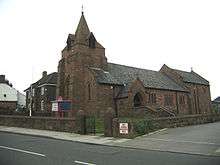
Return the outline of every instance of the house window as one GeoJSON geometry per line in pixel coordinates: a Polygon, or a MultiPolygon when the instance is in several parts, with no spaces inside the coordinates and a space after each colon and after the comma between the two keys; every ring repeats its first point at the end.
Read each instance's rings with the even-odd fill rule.
{"type": "Polygon", "coordinates": [[[164,101],[165,106],[172,106],[173,104],[173,95],[165,95],[164,98],[165,96],[164,100],[165,102],[164,101]]]}
{"type": "Polygon", "coordinates": [[[184,105],[185,103],[185,99],[184,95],[181,95],[179,98],[179,104],[184,105]]]}
{"type": "Polygon", "coordinates": [[[88,87],[88,100],[91,100],[91,84],[89,82],[88,87]]]}
{"type": "Polygon", "coordinates": [[[142,94],[138,93],[134,96],[134,107],[138,107],[142,105],[143,100],[141,95],[142,94]]]}
{"type": "Polygon", "coordinates": [[[27,91],[27,96],[29,100],[31,97],[31,91],[29,91],[31,90],[27,91]]]}
{"type": "Polygon", "coordinates": [[[36,103],[32,102],[32,110],[35,110],[35,104],[36,103]]]}
{"type": "Polygon", "coordinates": [[[41,111],[44,111],[44,100],[41,100],[41,111]]]}
{"type": "Polygon", "coordinates": [[[45,88],[43,87],[41,87],[41,95],[44,95],[45,88]]]}
{"type": "Polygon", "coordinates": [[[32,95],[34,98],[35,94],[35,89],[32,89],[32,95]]]}
{"type": "Polygon", "coordinates": [[[149,96],[149,103],[152,104],[156,104],[156,94],[154,93],[150,93],[149,96]]]}

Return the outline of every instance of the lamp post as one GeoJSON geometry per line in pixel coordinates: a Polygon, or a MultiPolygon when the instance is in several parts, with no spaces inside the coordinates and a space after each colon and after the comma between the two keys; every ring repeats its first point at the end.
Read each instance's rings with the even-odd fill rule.
{"type": "Polygon", "coordinates": [[[31,118],[32,114],[32,86],[31,84],[30,95],[30,102],[29,115],[31,118]]]}

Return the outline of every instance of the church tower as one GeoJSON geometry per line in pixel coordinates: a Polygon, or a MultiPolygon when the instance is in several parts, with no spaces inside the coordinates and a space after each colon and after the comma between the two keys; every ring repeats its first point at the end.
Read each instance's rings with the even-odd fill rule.
{"type": "Polygon", "coordinates": [[[102,70],[107,70],[107,59],[105,56],[105,49],[96,39],[93,33],[89,29],[83,11],[76,30],[74,34],[69,34],[66,42],[66,46],[62,52],[62,57],[58,65],[58,77],[57,92],[57,96],[61,96],[64,100],[71,100],[73,105],[72,109],[75,110],[84,109],[86,98],[86,86],[87,88],[86,80],[88,76],[88,72],[87,72],[90,67],[104,69],[102,70]]]}

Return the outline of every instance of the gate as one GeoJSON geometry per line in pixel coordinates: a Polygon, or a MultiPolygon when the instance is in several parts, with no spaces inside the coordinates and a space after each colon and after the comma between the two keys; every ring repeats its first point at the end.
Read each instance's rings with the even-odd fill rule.
{"type": "Polygon", "coordinates": [[[94,115],[85,115],[81,110],[80,114],[79,112],[76,118],[76,132],[80,134],[89,134],[104,133],[104,122],[103,118],[98,118],[94,115]]]}
{"type": "Polygon", "coordinates": [[[85,125],[86,129],[85,127],[86,131],[85,130],[86,134],[95,134],[96,132],[96,120],[95,116],[86,116],[85,125]]]}

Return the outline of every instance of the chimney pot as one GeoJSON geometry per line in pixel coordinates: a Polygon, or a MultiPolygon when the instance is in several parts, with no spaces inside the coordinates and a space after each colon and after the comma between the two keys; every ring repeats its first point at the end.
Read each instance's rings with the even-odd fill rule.
{"type": "Polygon", "coordinates": [[[43,71],[42,73],[42,77],[46,77],[47,75],[47,71],[43,71]]]}
{"type": "Polygon", "coordinates": [[[5,83],[5,75],[0,75],[0,83],[5,83]]]}

